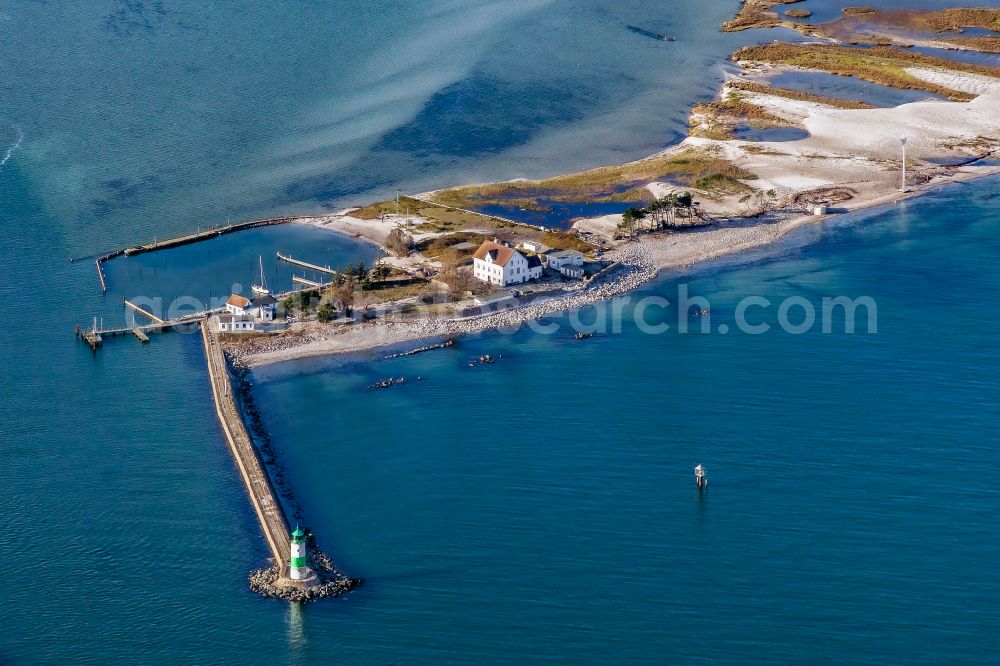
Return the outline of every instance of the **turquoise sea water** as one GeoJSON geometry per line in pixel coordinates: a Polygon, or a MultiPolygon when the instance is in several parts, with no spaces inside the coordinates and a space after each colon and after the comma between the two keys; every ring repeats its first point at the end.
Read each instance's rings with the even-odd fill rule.
{"type": "MultiPolygon", "coordinates": [[[[1000,586],[993,570],[998,544],[993,525],[1000,498],[994,484],[1000,461],[992,433],[1000,413],[992,301],[1000,290],[995,271],[998,179],[844,221],[840,228],[806,228],[771,256],[746,257],[659,281],[635,296],[661,295],[675,301],[680,284],[711,302],[711,333],[644,335],[627,316],[621,333],[577,342],[567,316],[549,320],[564,327],[552,336],[526,331],[468,337],[451,349],[390,361],[362,358],[318,368],[311,360],[258,370],[256,395],[278,440],[304,512],[344,566],[369,578],[366,587],[344,603],[307,608],[302,653],[309,660],[340,654],[397,660],[646,662],[666,661],[920,663],[988,662],[1000,647],[1000,586]],[[819,311],[824,296],[872,297],[877,304],[877,333],[845,334],[842,319],[833,318],[833,332],[782,333],[775,307],[786,297],[806,298],[819,311]],[[738,333],[734,309],[746,296],[763,296],[775,304],[751,317],[774,328],[761,336],[738,333]],[[703,498],[695,493],[691,469],[698,462],[709,468],[710,488],[703,498]],[[364,387],[377,378],[403,375],[412,381],[388,391],[370,392],[364,387]],[[467,361],[483,353],[504,356],[496,365],[470,368],[467,361]]],[[[647,321],[678,322],[676,307],[647,321]]]]}
{"type": "Polygon", "coordinates": [[[72,325],[95,316],[122,322],[121,296],[215,295],[254,278],[257,258],[280,250],[332,264],[373,257],[371,249],[303,227],[274,228],[108,265],[110,292],[100,295],[92,262],[66,260],[202,226],[282,212],[317,211],[392,192],[487,179],[539,175],[642,156],[683,132],[690,103],[714,94],[729,50],[772,33],[719,36],[715,28],[734,10],[730,1],[651,7],[639,2],[307,3],[106,2],[0,2],[0,300],[5,310],[0,379],[0,664],[616,661],[990,661],[998,649],[996,475],[995,229],[1000,182],[958,187],[842,229],[808,229],[775,257],[711,267],[689,278],[669,276],[646,291],[671,296],[678,279],[712,300],[712,326],[728,322],[741,296],[872,295],[880,307],[876,335],[643,335],[626,320],[621,334],[580,342],[526,332],[470,338],[453,350],[388,362],[300,363],[261,371],[256,388],[304,514],[342,566],[368,583],[346,599],[300,608],[256,598],[245,578],[267,555],[214,415],[198,336],[162,335],[145,346],[119,338],[95,356],[72,338],[72,325]],[[370,393],[362,387],[389,374],[425,377],[393,391],[370,393]],[[692,493],[691,466],[707,465],[712,487],[701,501],[692,493]],[[679,37],[668,45],[630,33],[630,23],[679,37]],[[494,367],[469,369],[465,360],[484,351],[505,355],[494,367]]]}

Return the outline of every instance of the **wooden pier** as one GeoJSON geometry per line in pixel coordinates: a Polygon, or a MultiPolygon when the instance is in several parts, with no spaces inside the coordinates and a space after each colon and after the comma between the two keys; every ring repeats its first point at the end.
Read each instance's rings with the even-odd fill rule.
{"type": "Polygon", "coordinates": [[[103,294],[107,292],[107,284],[103,268],[103,262],[107,261],[124,253],[122,248],[100,256],[95,259],[95,263],[103,294]]]}
{"type": "Polygon", "coordinates": [[[107,285],[102,266],[102,262],[101,259],[96,259],[95,263],[101,286],[102,293],[107,293],[107,285]]]}
{"type": "Polygon", "coordinates": [[[123,298],[123,304],[138,313],[143,315],[158,324],[163,324],[164,320],[158,317],[150,312],[123,298]]]}
{"type": "Polygon", "coordinates": [[[296,284],[300,284],[307,287],[312,288],[320,288],[327,283],[318,282],[306,279],[306,278],[298,276],[292,276],[292,282],[296,284]]]}
{"type": "Polygon", "coordinates": [[[150,339],[148,334],[168,332],[185,325],[198,325],[211,313],[202,312],[170,320],[158,320],[154,323],[142,325],[129,325],[106,328],[99,326],[96,321],[90,329],[76,325],[75,336],[90,346],[95,351],[102,346],[105,338],[123,335],[132,335],[143,343],[148,343],[150,339]]]}
{"type": "Polygon", "coordinates": [[[328,266],[324,267],[283,255],[278,251],[276,255],[279,260],[311,270],[315,272],[325,273],[335,277],[340,272],[328,266]]]}
{"type": "Polygon", "coordinates": [[[235,402],[227,364],[218,336],[218,318],[213,316],[203,322],[202,331],[212,391],[219,419],[261,527],[265,539],[281,578],[288,578],[290,549],[289,525],[269,476],[264,469],[263,463],[245,426],[235,402]]]}
{"type": "Polygon", "coordinates": [[[103,337],[94,330],[81,330],[79,326],[77,328],[77,336],[90,346],[95,352],[103,343],[103,337]]]}

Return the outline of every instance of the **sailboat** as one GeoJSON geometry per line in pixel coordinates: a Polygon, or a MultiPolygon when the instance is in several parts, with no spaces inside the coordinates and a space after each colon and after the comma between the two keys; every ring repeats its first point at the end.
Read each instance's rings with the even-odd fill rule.
{"type": "Polygon", "coordinates": [[[262,257],[259,257],[260,273],[260,283],[251,285],[251,289],[253,293],[259,296],[265,296],[270,295],[270,291],[267,287],[263,268],[262,257]]]}

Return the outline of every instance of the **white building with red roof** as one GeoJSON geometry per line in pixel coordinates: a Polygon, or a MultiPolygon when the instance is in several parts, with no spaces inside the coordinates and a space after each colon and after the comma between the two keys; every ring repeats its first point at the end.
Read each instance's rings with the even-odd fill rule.
{"type": "Polygon", "coordinates": [[[225,305],[226,309],[230,314],[238,316],[243,316],[248,314],[251,307],[251,300],[237,294],[231,294],[225,305]]]}
{"type": "Polygon", "coordinates": [[[231,294],[225,305],[226,312],[235,317],[248,317],[262,321],[268,322],[273,320],[275,313],[276,299],[269,295],[260,296],[252,300],[237,294],[231,294]]]}
{"type": "Polygon", "coordinates": [[[476,278],[482,281],[502,287],[526,282],[541,277],[543,267],[539,258],[533,255],[527,256],[508,246],[496,242],[486,241],[476,250],[473,256],[473,271],[476,278]]]}

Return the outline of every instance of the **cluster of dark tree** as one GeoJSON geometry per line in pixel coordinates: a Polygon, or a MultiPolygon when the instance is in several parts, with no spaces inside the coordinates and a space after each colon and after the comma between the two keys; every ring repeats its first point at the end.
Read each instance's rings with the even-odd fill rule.
{"type": "Polygon", "coordinates": [[[400,227],[395,227],[389,234],[385,244],[387,249],[392,252],[397,256],[402,257],[409,255],[415,245],[412,236],[400,227]]]}
{"type": "Polygon", "coordinates": [[[378,262],[369,269],[362,260],[356,264],[337,269],[331,281],[320,290],[315,289],[299,291],[287,297],[282,304],[287,311],[311,312],[315,310],[319,321],[328,322],[342,315],[349,315],[353,306],[355,292],[373,288],[376,282],[387,279],[391,273],[390,267],[382,262],[378,262]]]}
{"type": "Polygon", "coordinates": [[[652,201],[644,207],[629,207],[623,214],[619,229],[631,236],[643,228],[643,224],[648,225],[649,230],[662,229],[677,225],[678,212],[685,218],[690,219],[699,216],[698,203],[694,201],[691,192],[672,193],[652,201]]]}

